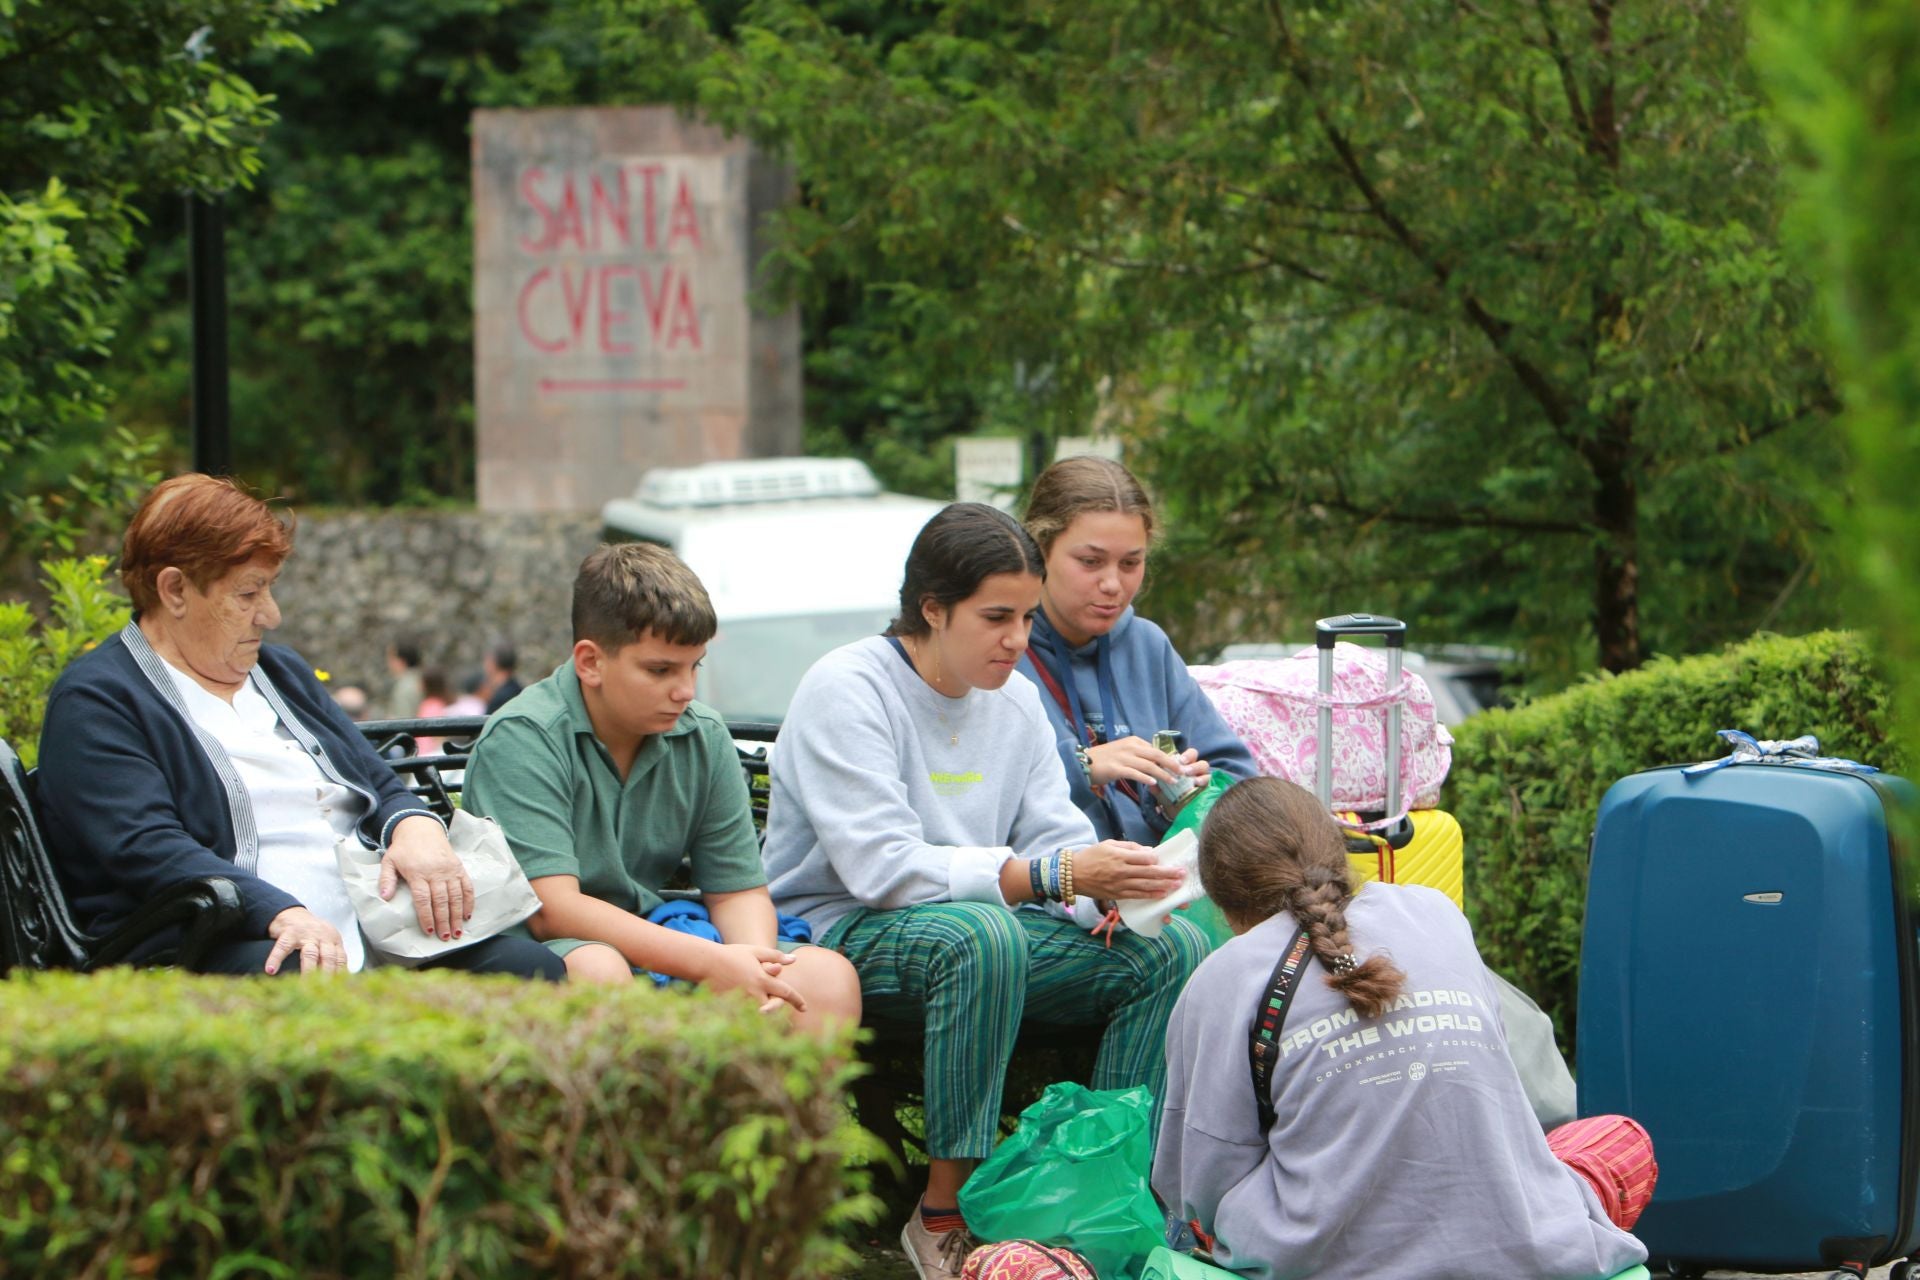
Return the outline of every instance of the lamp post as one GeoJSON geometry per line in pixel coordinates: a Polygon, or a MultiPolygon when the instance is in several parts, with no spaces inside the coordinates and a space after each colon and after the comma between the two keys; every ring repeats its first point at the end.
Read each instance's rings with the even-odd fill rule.
{"type": "Polygon", "coordinates": [[[221,200],[185,197],[190,246],[189,288],[192,329],[191,404],[193,466],[195,470],[212,475],[231,473],[229,374],[224,239],[224,209],[221,200]]]}
{"type": "MultiPolygon", "coordinates": [[[[213,476],[231,473],[229,372],[223,202],[189,195],[185,199],[189,244],[189,295],[192,329],[191,412],[193,465],[196,470],[213,476]]],[[[201,26],[185,41],[184,54],[197,66],[211,51],[211,27],[201,26]]]]}

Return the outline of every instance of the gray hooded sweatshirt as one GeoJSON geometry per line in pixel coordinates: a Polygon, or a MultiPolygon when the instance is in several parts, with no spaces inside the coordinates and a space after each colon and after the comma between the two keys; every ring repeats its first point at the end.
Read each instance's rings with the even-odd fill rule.
{"type": "Polygon", "coordinates": [[[1298,976],[1272,1083],[1276,1122],[1262,1140],[1247,1061],[1251,1020],[1297,924],[1284,913],[1226,944],[1200,965],[1169,1022],[1167,1095],[1152,1183],[1168,1206],[1217,1237],[1219,1265],[1273,1280],[1364,1276],[1371,1280],[1483,1280],[1496,1275],[1548,1280],[1597,1280],[1645,1260],[1646,1250],[1634,1237],[1610,1224],[1586,1180],[1551,1154],[1506,1049],[1498,998],[1463,916],[1444,895],[1427,887],[1373,884],[1356,898],[1346,913],[1357,955],[1386,951],[1408,977],[1400,1002],[1382,1017],[1359,1018],[1312,958],[1298,976]]]}

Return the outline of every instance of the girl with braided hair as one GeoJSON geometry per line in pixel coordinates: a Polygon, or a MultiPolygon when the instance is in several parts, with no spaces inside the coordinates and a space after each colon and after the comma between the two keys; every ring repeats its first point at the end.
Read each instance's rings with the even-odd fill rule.
{"type": "Polygon", "coordinates": [[[1468,922],[1444,895],[1424,886],[1371,884],[1357,897],[1340,828],[1310,792],[1281,779],[1256,777],[1223,793],[1202,827],[1199,866],[1202,882],[1237,934],[1194,972],[1169,1021],[1167,1090],[1152,1183],[1174,1217],[1211,1242],[1216,1265],[1257,1277],[1358,1276],[1428,1280],[1508,1275],[1563,1280],[1611,1276],[1646,1259],[1646,1250],[1627,1230],[1650,1198],[1656,1171],[1645,1129],[1625,1117],[1596,1117],[1542,1134],[1508,1053],[1495,982],[1478,955],[1468,922]],[[1259,1039],[1280,965],[1303,935],[1305,947],[1278,1030],[1267,1033],[1269,1113],[1264,1116],[1254,1089],[1250,1041],[1259,1039]]]}

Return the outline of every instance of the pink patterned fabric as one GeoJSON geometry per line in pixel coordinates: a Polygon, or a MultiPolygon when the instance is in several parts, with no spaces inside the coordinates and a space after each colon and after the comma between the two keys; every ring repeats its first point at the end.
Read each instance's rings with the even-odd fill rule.
{"type": "MultiPolygon", "coordinates": [[[[1237,660],[1217,666],[1196,666],[1189,670],[1226,721],[1245,742],[1263,773],[1314,788],[1318,739],[1318,654],[1309,648],[1285,660],[1237,660]]],[[[1386,686],[1386,660],[1383,649],[1340,642],[1334,647],[1332,760],[1333,810],[1383,811],[1386,804],[1386,707],[1394,700],[1386,686]]],[[[1431,692],[1418,674],[1402,673],[1401,809],[1434,808],[1451,762],[1451,734],[1437,722],[1431,692]]]]}
{"type": "Polygon", "coordinates": [[[962,1271],[963,1280],[1097,1280],[1092,1267],[1076,1252],[1061,1245],[1045,1246],[1031,1240],[1014,1240],[995,1244],[983,1245],[968,1255],[962,1271]]]}
{"type": "Polygon", "coordinates": [[[1631,1230],[1650,1201],[1657,1181],[1658,1169],[1650,1136],[1641,1124],[1625,1116],[1605,1115],[1572,1121],[1547,1132],[1548,1145],[1556,1157],[1588,1179],[1610,1220],[1624,1230],[1631,1230]]]}

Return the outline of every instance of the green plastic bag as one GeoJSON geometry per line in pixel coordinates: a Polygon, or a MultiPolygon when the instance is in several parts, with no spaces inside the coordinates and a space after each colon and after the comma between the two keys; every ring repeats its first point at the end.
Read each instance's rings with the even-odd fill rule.
{"type": "Polygon", "coordinates": [[[1033,1239],[1047,1245],[1067,1245],[1087,1257],[1103,1280],[1138,1280],[1148,1254],[1163,1243],[1163,1216],[1150,1190],[1152,1097],[1146,1087],[1096,1092],[1074,1082],[1050,1084],[1040,1099],[1020,1114],[1017,1129],[977,1168],[959,1192],[960,1207],[970,1229],[983,1240],[1033,1239]]]}
{"type": "MultiPolygon", "coordinates": [[[[1196,834],[1216,800],[1236,780],[1222,772],[1216,771],[1211,774],[1206,788],[1181,807],[1162,839],[1162,843],[1190,829],[1196,834]]],[[[1217,948],[1234,936],[1231,928],[1218,908],[1205,896],[1180,909],[1180,913],[1207,936],[1212,947],[1217,948]]]]}

